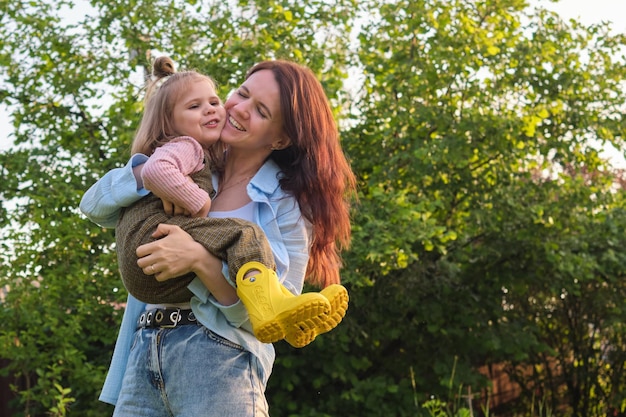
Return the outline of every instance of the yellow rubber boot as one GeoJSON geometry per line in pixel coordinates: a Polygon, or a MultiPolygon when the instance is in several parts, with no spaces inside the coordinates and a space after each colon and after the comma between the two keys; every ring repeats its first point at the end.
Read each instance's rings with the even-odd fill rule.
{"type": "Polygon", "coordinates": [[[263,343],[273,343],[286,337],[288,329],[298,328],[303,332],[313,331],[326,321],[331,308],[328,299],[319,293],[307,293],[297,296],[285,294],[275,272],[259,262],[248,262],[237,273],[237,294],[244,304],[249,314],[254,334],[263,343]],[[245,279],[245,277],[251,270],[260,272],[245,279]]]}
{"type": "MultiPolygon", "coordinates": [[[[299,327],[292,327],[287,329],[287,333],[284,339],[288,343],[293,347],[297,348],[301,348],[309,344],[314,340],[317,335],[316,329],[312,329],[304,330],[299,327]]],[[[285,286],[281,284],[281,289],[283,293],[286,297],[297,297],[288,290],[285,286]]],[[[331,315],[332,313],[332,303],[331,305],[331,315]]]]}
{"type": "MultiPolygon", "coordinates": [[[[293,328],[288,329],[288,333],[285,338],[288,343],[294,347],[299,348],[306,346],[310,343],[320,334],[328,332],[337,326],[342,320],[347,310],[349,298],[346,288],[338,284],[333,284],[323,289],[320,294],[326,297],[329,301],[331,309],[327,319],[320,323],[315,329],[307,331],[297,328],[293,328]]],[[[282,287],[284,295],[296,297],[283,286],[282,287]]]]}
{"type": "Polygon", "coordinates": [[[323,322],[321,326],[317,328],[319,334],[327,332],[333,329],[341,322],[345,315],[348,308],[349,297],[347,290],[344,286],[337,284],[333,284],[328,286],[321,291],[321,295],[326,297],[331,305],[331,311],[327,320],[323,322]]]}

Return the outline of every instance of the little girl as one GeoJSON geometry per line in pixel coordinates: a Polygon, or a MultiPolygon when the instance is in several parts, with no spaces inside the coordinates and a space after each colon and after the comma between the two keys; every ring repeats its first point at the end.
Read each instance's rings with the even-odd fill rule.
{"type": "MultiPolygon", "coordinates": [[[[295,296],[280,283],[274,270],[275,264],[269,245],[261,229],[253,223],[240,219],[207,217],[214,192],[211,182],[210,158],[225,122],[226,115],[212,79],[194,71],[176,72],[172,61],[167,57],[160,57],[154,62],[153,79],[147,90],[144,114],[132,146],[132,154],[142,153],[150,157],[143,167],[141,177],[144,187],[153,192],[128,208],[123,209],[116,230],[118,261],[124,285],[135,298],[150,305],[137,324],[142,327],[163,327],[194,323],[194,318],[188,306],[192,294],[187,287],[194,277],[193,273],[163,282],[156,280],[159,272],[158,265],[150,265],[147,276],[138,265],[135,250],[139,245],[155,240],[151,236],[161,222],[180,226],[211,253],[227,262],[231,281],[236,282],[238,295],[248,310],[253,333],[262,342],[271,343],[284,339],[294,347],[304,347],[319,334],[329,331],[341,321],[347,308],[348,294],[342,285],[332,285],[324,289],[322,293],[308,293],[295,296]],[[163,209],[163,201],[167,202],[190,216],[168,216],[163,209]]],[[[252,178],[243,176],[239,182],[248,181],[252,178]]]]}

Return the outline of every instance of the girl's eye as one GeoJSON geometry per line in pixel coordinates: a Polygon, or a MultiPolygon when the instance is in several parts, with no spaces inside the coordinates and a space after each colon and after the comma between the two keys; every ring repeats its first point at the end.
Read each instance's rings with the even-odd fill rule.
{"type": "Polygon", "coordinates": [[[258,107],[257,110],[260,116],[264,119],[268,118],[267,117],[262,109],[263,108],[258,107]]]}
{"type": "Polygon", "coordinates": [[[237,93],[240,96],[244,98],[247,98],[247,96],[242,90],[238,90],[237,93]]]}

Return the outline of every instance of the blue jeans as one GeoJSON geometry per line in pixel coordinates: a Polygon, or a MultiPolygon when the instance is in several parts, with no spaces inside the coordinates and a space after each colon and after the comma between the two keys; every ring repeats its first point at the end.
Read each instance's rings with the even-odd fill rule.
{"type": "Polygon", "coordinates": [[[264,395],[265,387],[259,377],[256,358],[240,346],[221,337],[203,326],[190,324],[172,328],[141,329],[136,331],[120,395],[113,416],[122,417],[268,417],[268,406],[264,395]]]}

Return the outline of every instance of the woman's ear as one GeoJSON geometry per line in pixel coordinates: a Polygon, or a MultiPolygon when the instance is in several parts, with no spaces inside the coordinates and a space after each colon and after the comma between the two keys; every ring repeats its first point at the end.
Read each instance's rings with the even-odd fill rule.
{"type": "Polygon", "coordinates": [[[271,145],[271,150],[282,150],[290,146],[291,145],[291,141],[289,138],[285,137],[280,137],[273,141],[271,145]]]}

